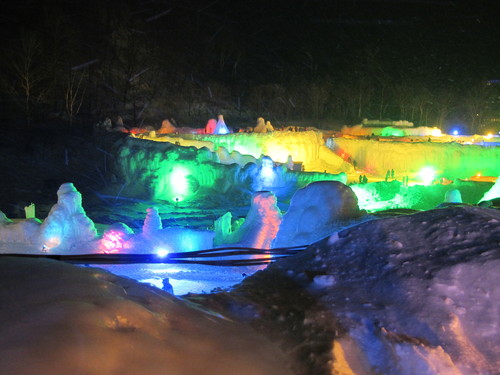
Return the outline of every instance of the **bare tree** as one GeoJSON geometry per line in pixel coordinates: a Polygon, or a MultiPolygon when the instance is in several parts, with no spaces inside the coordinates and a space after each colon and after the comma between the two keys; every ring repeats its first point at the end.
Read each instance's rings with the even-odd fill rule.
{"type": "Polygon", "coordinates": [[[51,81],[43,60],[43,53],[41,42],[35,34],[27,34],[22,38],[19,49],[14,52],[10,61],[11,79],[6,85],[9,93],[20,102],[24,110],[26,123],[29,129],[31,124],[35,107],[43,102],[47,98],[51,85],[51,81]]]}
{"type": "Polygon", "coordinates": [[[65,107],[69,120],[70,127],[72,127],[75,116],[79,113],[83,102],[85,92],[85,88],[82,84],[84,77],[83,72],[74,71],[72,70],[69,74],[67,81],[67,84],[65,92],[65,107]]]}

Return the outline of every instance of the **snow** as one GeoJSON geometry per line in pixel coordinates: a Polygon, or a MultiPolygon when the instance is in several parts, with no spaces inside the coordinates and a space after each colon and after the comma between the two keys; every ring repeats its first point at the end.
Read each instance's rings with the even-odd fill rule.
{"type": "Polygon", "coordinates": [[[497,374],[500,367],[500,273],[500,211],[469,206],[438,209],[411,215],[369,221],[340,231],[318,242],[302,253],[270,265],[267,269],[249,277],[226,296],[206,296],[206,306],[231,306],[236,312],[238,304],[259,311],[259,315],[243,318],[255,327],[262,327],[267,319],[277,326],[284,320],[291,324],[291,315],[298,313],[305,318],[280,334],[282,343],[291,357],[307,358],[314,355],[316,369],[304,373],[329,373],[335,369],[347,374],[497,374]],[[296,299],[286,300],[275,293],[277,286],[296,291],[296,299]],[[308,339],[295,343],[297,332],[308,339]],[[303,290],[309,297],[299,298],[303,290]],[[319,372],[326,364],[329,370],[319,372]]]}
{"type": "Polygon", "coordinates": [[[318,181],[310,184],[304,188],[297,191],[294,195],[290,203],[290,207],[283,217],[283,220],[273,244],[274,247],[281,247],[301,245],[306,245],[317,241],[331,233],[350,220],[359,218],[362,214],[358,207],[357,198],[351,188],[337,181],[318,181]]]}
{"type": "Polygon", "coordinates": [[[214,374],[289,374],[284,357],[278,348],[263,336],[257,334],[244,325],[201,310],[153,287],[149,287],[95,268],[83,268],[53,261],[0,258],[0,297],[2,304],[0,311],[0,373],[21,375],[44,374],[100,374],[146,375],[173,374],[185,375],[214,374]]]}

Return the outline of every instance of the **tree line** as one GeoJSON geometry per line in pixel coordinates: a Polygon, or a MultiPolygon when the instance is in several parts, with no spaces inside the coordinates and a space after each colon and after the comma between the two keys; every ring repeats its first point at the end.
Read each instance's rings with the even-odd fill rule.
{"type": "Polygon", "coordinates": [[[413,121],[416,125],[445,127],[453,123],[462,123],[471,132],[482,132],[493,126],[491,119],[499,118],[498,50],[491,47],[499,32],[486,21],[481,25],[467,19],[458,24],[428,26],[398,18],[402,22],[395,26],[380,25],[364,17],[363,8],[351,14],[344,9],[343,18],[334,17],[328,2],[305,2],[299,8],[279,2],[261,7],[237,6],[227,1],[106,1],[101,4],[76,0],[52,2],[50,6],[32,1],[27,7],[12,6],[4,11],[3,58],[0,62],[0,105],[3,121],[23,122],[29,129],[33,124],[58,121],[68,127],[90,125],[105,118],[121,116],[129,127],[158,124],[165,118],[175,118],[180,124],[204,126],[203,121],[222,113],[235,122],[245,122],[263,116],[279,124],[294,120],[328,120],[340,124],[356,124],[364,118],[413,121]],[[325,19],[318,19],[324,9],[325,19]]]}

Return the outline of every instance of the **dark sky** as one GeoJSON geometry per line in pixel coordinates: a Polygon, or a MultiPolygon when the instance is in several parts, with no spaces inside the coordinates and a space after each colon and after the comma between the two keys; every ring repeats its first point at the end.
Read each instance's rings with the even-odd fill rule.
{"type": "Polygon", "coordinates": [[[268,0],[243,1],[225,0],[134,0],[93,2],[79,0],[61,1],[41,1],[33,0],[3,5],[0,10],[3,38],[13,40],[21,29],[34,29],[43,34],[50,17],[60,15],[71,29],[87,38],[89,43],[102,37],[121,24],[153,34],[154,41],[166,48],[192,49],[194,53],[203,53],[203,49],[224,47],[230,53],[243,54],[242,59],[252,63],[260,61],[265,65],[285,63],[301,57],[301,64],[315,64],[324,69],[335,62],[346,63],[358,54],[375,49],[393,59],[399,53],[404,60],[415,54],[422,58],[431,54],[462,56],[467,60],[475,54],[477,59],[483,61],[487,55],[497,60],[500,37],[498,17],[499,1],[403,0],[307,0],[300,1],[268,0]]]}
{"type": "MultiPolygon", "coordinates": [[[[95,77],[94,91],[100,90],[105,100],[110,88],[124,98],[115,98],[125,103],[131,99],[128,90],[131,77],[148,69],[153,83],[161,75],[161,87],[166,87],[173,94],[183,91],[185,100],[194,97],[186,83],[192,82],[200,89],[205,90],[209,82],[219,82],[230,93],[231,101],[250,95],[251,88],[264,84],[299,87],[329,81],[334,85],[382,87],[396,85],[414,87],[420,82],[422,89],[437,93],[445,88],[460,96],[474,84],[500,78],[500,1],[418,0],[248,0],[103,0],[99,2],[83,0],[30,1],[4,3],[0,8],[1,46],[4,55],[23,61],[23,46],[27,35],[35,35],[41,46],[38,61],[54,72],[44,76],[47,81],[52,76],[62,83],[68,71],[87,62],[98,61],[88,72],[95,77]]],[[[2,59],[0,68],[7,81],[13,77],[11,59],[2,59]]],[[[87,91],[89,112],[96,113],[99,109],[91,107],[104,100],[87,91]]],[[[54,85],[52,97],[56,98],[59,89],[54,85]]],[[[153,94],[159,97],[166,92],[162,89],[153,94]]],[[[115,107],[117,101],[106,104],[110,109],[115,107]]]]}

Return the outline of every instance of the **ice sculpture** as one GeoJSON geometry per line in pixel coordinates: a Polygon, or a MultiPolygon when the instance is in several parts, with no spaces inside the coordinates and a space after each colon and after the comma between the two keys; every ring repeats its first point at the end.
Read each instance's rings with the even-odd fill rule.
{"type": "Polygon", "coordinates": [[[357,198],[351,188],[338,181],[318,181],[310,184],[304,188],[297,191],[292,198],[290,204],[290,208],[283,217],[282,223],[272,247],[279,247],[299,245],[305,245],[319,240],[335,231],[335,227],[340,223],[359,217],[362,213],[358,207],[357,198]]]}
{"type": "Polygon", "coordinates": [[[462,203],[462,197],[460,191],[457,189],[454,189],[447,191],[445,195],[445,203],[462,203]]]}
{"type": "Polygon", "coordinates": [[[175,132],[176,131],[176,127],[167,119],[166,119],[162,121],[162,123],[161,128],[155,133],[160,134],[170,134],[175,132]]]}
{"type": "Polygon", "coordinates": [[[275,168],[273,160],[270,157],[266,156],[261,159],[257,174],[254,178],[253,182],[252,187],[254,191],[269,190],[276,186],[278,177],[275,168]]]}
{"type": "Polygon", "coordinates": [[[208,134],[214,134],[215,130],[217,126],[217,121],[214,119],[209,119],[205,127],[205,133],[208,134]]]}
{"type": "Polygon", "coordinates": [[[500,198],[500,176],[498,177],[494,185],[486,192],[480,202],[492,200],[498,198],[500,198]]]}
{"type": "Polygon", "coordinates": [[[73,245],[90,241],[96,238],[97,232],[93,222],[87,216],[82,206],[82,197],[72,183],[63,183],[57,191],[58,201],[51,209],[48,216],[43,223],[40,229],[40,240],[45,251],[54,249],[61,250],[69,250],[73,245]]]}
{"type": "Polygon", "coordinates": [[[147,208],[147,213],[143,226],[143,233],[146,235],[152,234],[162,229],[162,224],[160,216],[156,208],[152,207],[151,208],[147,208]]]}
{"type": "Polygon", "coordinates": [[[216,134],[220,135],[229,134],[230,132],[224,121],[223,115],[219,115],[218,118],[218,120],[215,129],[213,133],[216,134]]]}
{"type": "Polygon", "coordinates": [[[277,233],[281,223],[281,214],[277,205],[276,196],[270,192],[259,192],[254,194],[249,212],[246,217],[244,222],[237,229],[233,230],[231,222],[231,214],[227,213],[215,223],[216,232],[214,240],[214,245],[233,244],[237,244],[241,246],[270,249],[271,244],[277,233]]]}
{"type": "Polygon", "coordinates": [[[263,133],[270,132],[274,131],[274,129],[269,120],[266,122],[264,118],[260,117],[257,120],[257,124],[253,131],[256,133],[263,133]]]}

